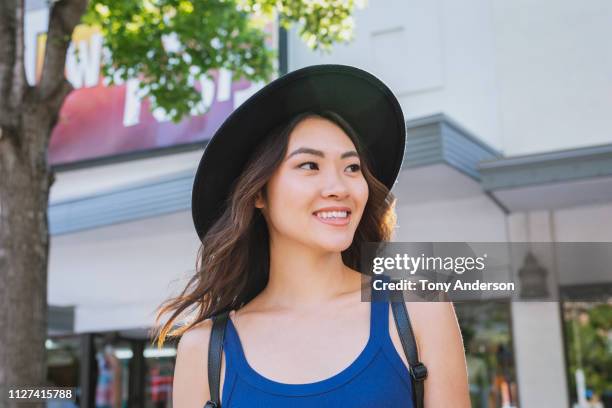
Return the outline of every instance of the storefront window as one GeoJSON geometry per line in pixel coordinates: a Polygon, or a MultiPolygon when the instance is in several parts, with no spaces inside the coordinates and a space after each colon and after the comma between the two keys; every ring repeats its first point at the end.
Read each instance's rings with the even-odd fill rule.
{"type": "Polygon", "coordinates": [[[144,352],[146,371],[146,379],[145,377],[146,391],[145,408],[168,408],[172,407],[172,388],[176,350],[173,346],[168,346],[158,350],[156,347],[149,347],[145,348],[144,352]]]}
{"type": "Polygon", "coordinates": [[[566,342],[566,346],[568,382],[570,389],[570,396],[573,406],[582,408],[601,407],[610,408],[612,405],[612,287],[607,296],[596,301],[588,301],[576,299],[564,301],[563,306],[564,331],[566,342]]]}
{"type": "MultiPolygon", "coordinates": [[[[45,343],[47,360],[47,385],[57,387],[75,387],[77,396],[80,394],[79,380],[80,360],[80,341],[79,337],[65,337],[63,338],[48,338],[45,343]]],[[[73,402],[53,401],[46,404],[47,408],[75,408],[79,405],[73,402]]]]}
{"type": "Polygon", "coordinates": [[[172,408],[172,391],[174,368],[176,353],[176,345],[171,342],[161,349],[157,349],[146,336],[146,331],[136,330],[128,331],[84,334],[50,338],[46,341],[47,361],[47,386],[74,387],[76,391],[76,402],[51,401],[47,403],[47,408],[74,408],[78,407],[117,408],[139,407],[144,408],[172,408]]]}
{"type": "Polygon", "coordinates": [[[473,408],[509,408],[518,406],[516,378],[510,327],[510,305],[506,303],[489,303],[485,304],[467,303],[455,303],[455,307],[463,335],[470,386],[470,397],[473,408]]]}

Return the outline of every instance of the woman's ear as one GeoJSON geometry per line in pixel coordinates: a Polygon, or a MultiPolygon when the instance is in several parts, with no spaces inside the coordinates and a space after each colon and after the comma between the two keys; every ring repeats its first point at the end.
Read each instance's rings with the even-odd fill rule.
{"type": "Polygon", "coordinates": [[[264,201],[262,191],[260,190],[257,194],[255,201],[255,207],[258,208],[262,209],[264,206],[264,201]]]}

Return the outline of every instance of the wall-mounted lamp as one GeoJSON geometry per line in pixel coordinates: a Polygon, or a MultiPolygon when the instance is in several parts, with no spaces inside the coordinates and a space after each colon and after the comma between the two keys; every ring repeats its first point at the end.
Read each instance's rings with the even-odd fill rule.
{"type": "Polygon", "coordinates": [[[521,285],[521,298],[527,299],[540,298],[547,298],[549,294],[547,282],[547,277],[548,271],[538,263],[537,259],[530,250],[526,255],[524,261],[522,268],[519,271],[519,277],[521,285]]]}

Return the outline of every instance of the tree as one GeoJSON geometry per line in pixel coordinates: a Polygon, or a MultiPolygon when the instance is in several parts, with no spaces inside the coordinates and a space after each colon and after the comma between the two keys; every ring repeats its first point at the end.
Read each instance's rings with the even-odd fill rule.
{"type": "MultiPolygon", "coordinates": [[[[150,98],[152,109],[161,108],[176,122],[197,108],[201,95],[193,88],[193,78],[214,69],[224,68],[234,72],[235,79],[246,78],[253,81],[268,81],[273,71],[274,54],[264,46],[265,37],[254,16],[271,16],[276,12],[282,28],[300,22],[299,36],[313,49],[329,50],[334,42],[351,40],[353,24],[351,16],[356,4],[354,0],[94,0],[48,0],[50,11],[42,74],[37,84],[27,83],[24,66],[24,0],[1,0],[0,8],[0,386],[43,384],[46,376],[45,353],[47,298],[47,270],[49,243],[47,212],[49,191],[53,181],[53,172],[46,159],[49,140],[64,101],[73,88],[64,75],[67,51],[74,28],[81,23],[97,25],[103,34],[108,57],[104,62],[103,71],[111,82],[139,77],[141,96],[150,98]],[[179,46],[172,48],[163,45],[169,37],[179,46]]],[[[0,407],[15,405],[5,399],[7,389],[1,389],[0,407]]]]}

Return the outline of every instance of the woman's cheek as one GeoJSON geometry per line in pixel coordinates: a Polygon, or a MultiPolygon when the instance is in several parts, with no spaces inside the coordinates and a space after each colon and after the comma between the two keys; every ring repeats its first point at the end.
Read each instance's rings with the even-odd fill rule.
{"type": "Polygon", "coordinates": [[[364,178],[356,190],[356,197],[360,197],[357,201],[363,212],[363,208],[364,209],[368,199],[369,191],[367,183],[364,178]]]}

